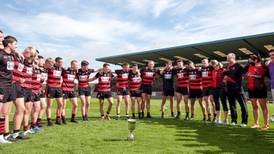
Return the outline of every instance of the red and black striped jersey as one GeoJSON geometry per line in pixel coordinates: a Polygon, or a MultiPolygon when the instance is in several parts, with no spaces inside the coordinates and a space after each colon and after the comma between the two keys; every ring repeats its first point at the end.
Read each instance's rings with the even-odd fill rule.
{"type": "Polygon", "coordinates": [[[129,72],[129,85],[130,91],[136,91],[140,89],[141,85],[141,79],[140,74],[139,72],[135,72],[135,74],[131,69],[129,72]]]}
{"type": "Polygon", "coordinates": [[[9,54],[4,51],[5,50],[0,50],[0,88],[6,88],[11,87],[12,83],[13,80],[12,80],[14,65],[14,56],[13,54],[9,54]]]}
{"type": "Polygon", "coordinates": [[[207,66],[209,67],[203,67],[201,68],[202,76],[202,84],[203,88],[208,88],[212,87],[212,75],[213,67],[211,66],[207,66]]]}
{"type": "Polygon", "coordinates": [[[269,73],[267,67],[263,66],[256,66],[248,65],[247,67],[246,65],[247,72],[246,77],[247,75],[248,84],[248,88],[250,91],[259,90],[264,90],[266,89],[265,78],[270,75],[268,75],[269,73]]]}
{"type": "Polygon", "coordinates": [[[147,68],[146,69],[142,69],[141,72],[141,76],[142,80],[141,84],[144,85],[152,86],[153,83],[155,79],[157,72],[155,69],[151,69],[153,70],[147,68]]]}
{"type": "Polygon", "coordinates": [[[94,69],[90,69],[83,71],[85,70],[79,69],[77,73],[78,87],[79,88],[84,88],[89,87],[89,84],[90,74],[94,72],[94,69]]]}
{"type": "Polygon", "coordinates": [[[32,62],[28,62],[27,60],[24,60],[24,67],[22,73],[22,77],[24,80],[24,82],[20,84],[22,86],[20,87],[27,88],[31,89],[32,87],[32,77],[33,71],[32,62]]]}
{"type": "Polygon", "coordinates": [[[42,68],[40,68],[41,73],[40,84],[40,90],[43,90],[43,85],[45,81],[47,81],[48,76],[47,71],[46,69],[42,68]]]}
{"type": "Polygon", "coordinates": [[[74,86],[74,82],[76,78],[77,71],[75,70],[70,69],[72,68],[66,68],[68,69],[63,69],[62,72],[63,81],[62,84],[62,90],[64,91],[73,92],[75,91],[74,86]]]}
{"type": "Polygon", "coordinates": [[[109,72],[108,73],[104,72],[99,72],[95,75],[96,79],[97,77],[99,81],[98,82],[98,90],[96,91],[101,92],[110,92],[111,90],[111,80],[114,76],[113,73],[109,72]]]}
{"type": "Polygon", "coordinates": [[[224,78],[224,69],[222,68],[218,69],[214,69],[212,72],[212,86],[213,88],[217,88],[224,87],[225,85],[224,80],[223,82],[224,78]]]}
{"type": "Polygon", "coordinates": [[[196,69],[190,69],[188,70],[189,78],[189,89],[198,89],[202,90],[202,73],[200,69],[194,68],[196,69]]]}
{"type": "Polygon", "coordinates": [[[18,83],[20,82],[20,78],[22,78],[22,72],[24,67],[24,63],[23,65],[24,61],[22,59],[17,56],[14,55],[14,62],[13,77],[13,83],[18,82],[18,83]]]}
{"type": "Polygon", "coordinates": [[[60,88],[61,88],[62,71],[62,67],[58,67],[54,65],[52,68],[47,70],[48,76],[47,82],[47,86],[51,87],[60,88]]]}
{"type": "Polygon", "coordinates": [[[176,72],[177,80],[177,87],[186,88],[188,87],[188,82],[189,78],[188,71],[186,68],[178,68],[174,71],[176,72]]]}
{"type": "Polygon", "coordinates": [[[123,89],[128,88],[129,81],[128,74],[129,74],[128,71],[120,70],[115,70],[116,75],[117,73],[116,82],[116,88],[119,89],[123,89]]]}
{"type": "Polygon", "coordinates": [[[34,94],[38,94],[42,89],[41,88],[40,82],[41,80],[41,72],[40,68],[35,68],[33,69],[32,80],[32,91],[34,94]]]}

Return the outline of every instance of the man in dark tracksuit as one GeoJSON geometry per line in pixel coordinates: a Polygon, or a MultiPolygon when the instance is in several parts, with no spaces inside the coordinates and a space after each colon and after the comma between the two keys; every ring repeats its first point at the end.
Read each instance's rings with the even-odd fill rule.
{"type": "Polygon", "coordinates": [[[246,101],[244,95],[242,84],[243,74],[244,76],[245,70],[244,72],[244,67],[237,63],[236,62],[236,56],[234,53],[230,53],[227,57],[228,65],[227,69],[224,73],[226,82],[227,94],[231,112],[231,125],[236,125],[237,123],[237,117],[236,100],[237,100],[241,108],[242,118],[241,127],[246,127],[248,120],[248,115],[246,101]]]}

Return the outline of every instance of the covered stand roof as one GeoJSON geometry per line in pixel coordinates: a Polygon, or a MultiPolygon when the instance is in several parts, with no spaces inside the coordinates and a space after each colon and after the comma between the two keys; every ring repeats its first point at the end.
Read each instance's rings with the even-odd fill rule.
{"type": "Polygon", "coordinates": [[[157,65],[163,65],[167,61],[171,60],[174,61],[178,59],[181,59],[185,61],[191,60],[195,63],[200,63],[202,58],[207,57],[211,59],[215,59],[219,61],[226,61],[226,55],[231,52],[235,53],[237,55],[237,59],[240,60],[248,59],[250,54],[258,54],[264,58],[268,57],[268,52],[270,49],[274,49],[274,32],[270,32],[272,33],[267,33],[248,36],[234,38],[200,43],[172,47],[152,50],[140,52],[131,53],[99,58],[95,59],[98,61],[119,65],[126,62],[132,64],[137,64],[144,65],[149,60],[154,60],[157,65]]]}

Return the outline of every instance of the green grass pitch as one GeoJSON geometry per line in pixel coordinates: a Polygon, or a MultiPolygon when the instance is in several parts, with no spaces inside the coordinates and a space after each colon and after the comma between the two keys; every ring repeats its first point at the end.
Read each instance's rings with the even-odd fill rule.
{"type": "MultiPolygon", "coordinates": [[[[147,153],[151,154],[156,153],[237,153],[241,154],[262,153],[274,153],[274,123],[269,124],[271,129],[265,131],[248,128],[242,128],[235,126],[228,126],[216,125],[212,123],[205,123],[201,121],[201,111],[198,102],[196,106],[196,116],[194,121],[175,120],[170,117],[169,102],[167,102],[167,108],[165,120],[160,118],[160,100],[152,100],[152,113],[153,119],[137,120],[136,130],[134,132],[136,140],[131,142],[126,140],[128,134],[127,121],[124,119],[107,121],[102,122],[99,118],[99,104],[97,99],[92,99],[90,116],[92,121],[85,123],[81,122],[80,118],[78,124],[69,123],[65,126],[61,126],[45,127],[41,133],[30,135],[31,139],[25,141],[21,141],[7,145],[0,145],[0,154],[7,154],[13,153],[20,154],[46,153],[50,154],[57,153],[69,153],[73,154],[90,153],[115,153],[119,154],[124,153],[147,153]]],[[[248,105],[249,117],[249,127],[253,122],[253,118],[251,104],[248,105]]],[[[70,118],[71,106],[68,101],[66,118],[70,118]]],[[[274,105],[270,104],[269,107],[270,114],[274,113],[274,105]]],[[[115,115],[115,109],[116,105],[115,102],[110,115],[115,115]]],[[[124,105],[123,103],[121,115],[124,115],[124,105]]],[[[260,122],[262,125],[262,116],[260,111],[260,122]]],[[[238,104],[238,112],[240,117],[240,108],[238,104]]],[[[78,107],[78,117],[80,117],[80,111],[78,107]]],[[[56,103],[53,111],[55,112],[56,103]]],[[[107,103],[106,101],[105,108],[107,103]]]]}

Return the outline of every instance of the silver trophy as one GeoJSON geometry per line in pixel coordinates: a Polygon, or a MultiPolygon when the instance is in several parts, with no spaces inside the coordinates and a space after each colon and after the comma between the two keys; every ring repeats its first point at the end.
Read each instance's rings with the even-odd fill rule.
{"type": "Polygon", "coordinates": [[[128,119],[128,124],[129,134],[127,139],[130,141],[133,141],[135,137],[134,136],[133,131],[135,130],[136,126],[136,120],[134,119],[128,119]]]}

